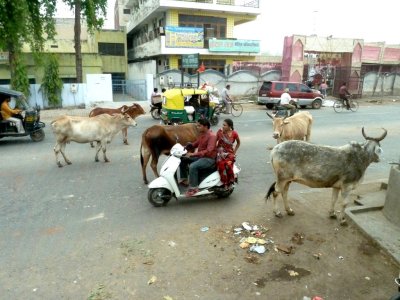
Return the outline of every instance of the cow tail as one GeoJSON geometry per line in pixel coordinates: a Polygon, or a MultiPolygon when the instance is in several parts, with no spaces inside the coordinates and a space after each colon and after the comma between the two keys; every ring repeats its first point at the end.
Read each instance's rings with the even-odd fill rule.
{"type": "Polygon", "coordinates": [[[276,182],[273,182],[268,191],[265,197],[265,200],[268,200],[271,194],[273,194],[275,191],[275,186],[276,182]]]}

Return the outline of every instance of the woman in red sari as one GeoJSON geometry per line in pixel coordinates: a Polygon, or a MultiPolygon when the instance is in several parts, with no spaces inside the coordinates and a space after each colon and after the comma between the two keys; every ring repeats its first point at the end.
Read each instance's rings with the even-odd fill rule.
{"type": "Polygon", "coordinates": [[[236,153],[240,145],[240,139],[238,133],[234,130],[233,123],[232,119],[225,119],[223,122],[222,128],[218,130],[217,135],[217,158],[216,163],[221,179],[226,189],[232,184],[233,184],[235,180],[234,176],[233,167],[235,161],[236,153]]]}

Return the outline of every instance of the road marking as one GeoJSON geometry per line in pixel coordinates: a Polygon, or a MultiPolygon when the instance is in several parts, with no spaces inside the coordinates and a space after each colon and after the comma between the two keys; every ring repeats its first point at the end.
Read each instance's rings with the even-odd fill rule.
{"type": "Polygon", "coordinates": [[[99,213],[101,214],[98,214],[92,217],[85,219],[86,222],[95,220],[104,218],[104,213],[99,213]]]}

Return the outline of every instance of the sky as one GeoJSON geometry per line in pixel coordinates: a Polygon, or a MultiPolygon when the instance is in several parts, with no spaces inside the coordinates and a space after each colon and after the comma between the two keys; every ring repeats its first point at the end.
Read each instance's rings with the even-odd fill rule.
{"type": "MultiPolygon", "coordinates": [[[[260,40],[261,52],[273,55],[282,55],[284,37],[294,35],[310,35],[315,34],[322,37],[333,36],[333,38],[349,38],[364,39],[364,42],[386,42],[386,44],[393,44],[400,45],[399,23],[398,11],[395,5],[396,1],[390,0],[369,1],[355,0],[333,0],[329,2],[317,0],[300,1],[296,0],[259,0],[261,13],[255,21],[235,27],[234,36],[239,39],[260,40]]],[[[115,0],[109,0],[105,28],[113,29],[114,20],[113,20],[115,0]]],[[[68,14],[66,6],[58,5],[58,17],[73,17],[73,13],[68,14]]]]}
{"type": "Polygon", "coordinates": [[[272,55],[282,55],[284,37],[294,35],[310,35],[315,34],[322,37],[333,36],[333,38],[353,38],[362,39],[366,42],[386,42],[386,44],[400,44],[399,23],[398,10],[392,0],[369,1],[347,0],[320,1],[314,0],[300,1],[281,0],[277,1],[267,0],[260,0],[261,15],[251,24],[238,25],[234,33],[236,38],[261,40],[261,52],[267,52],[272,55]]]}

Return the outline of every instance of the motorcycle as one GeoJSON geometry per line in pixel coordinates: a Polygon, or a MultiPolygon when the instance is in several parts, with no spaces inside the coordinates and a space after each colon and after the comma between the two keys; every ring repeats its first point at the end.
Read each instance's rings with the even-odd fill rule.
{"type": "MultiPolygon", "coordinates": [[[[171,148],[169,156],[162,166],[160,172],[160,176],[154,180],[148,185],[149,189],[148,194],[148,201],[155,207],[165,206],[170,200],[173,197],[177,199],[182,198],[186,198],[184,189],[178,184],[177,177],[177,171],[180,165],[182,156],[186,155],[187,149],[178,143],[171,148]]],[[[202,170],[199,175],[200,182],[199,187],[199,192],[189,198],[209,195],[213,194],[220,198],[225,198],[230,196],[234,189],[235,184],[231,185],[228,189],[225,189],[224,184],[221,182],[219,172],[213,167],[212,169],[202,170]]],[[[234,167],[235,181],[237,184],[240,170],[239,166],[235,164],[234,167]]]]}
{"type": "Polygon", "coordinates": [[[152,104],[150,104],[150,113],[153,119],[157,120],[161,120],[161,116],[159,112],[159,108],[156,106],[152,104]]]}
{"type": "MultiPolygon", "coordinates": [[[[275,117],[284,118],[289,116],[290,111],[291,110],[286,107],[282,106],[280,106],[280,101],[279,101],[272,111],[272,115],[275,117]]],[[[292,99],[289,103],[292,105],[296,106],[295,113],[299,111],[298,107],[297,100],[292,99]]]]}

